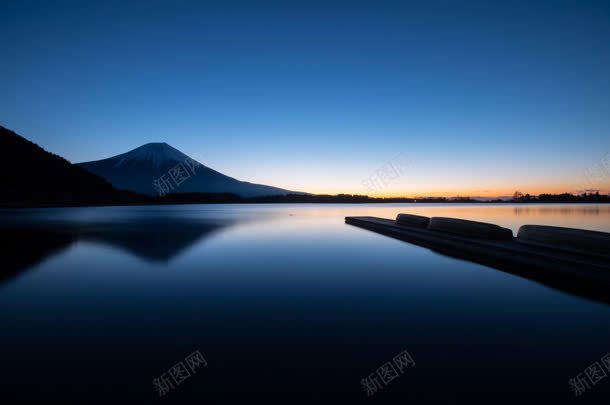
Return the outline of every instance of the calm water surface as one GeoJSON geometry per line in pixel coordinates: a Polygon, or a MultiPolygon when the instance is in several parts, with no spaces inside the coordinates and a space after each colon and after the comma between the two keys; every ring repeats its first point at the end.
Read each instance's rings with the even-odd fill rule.
{"type": "Polygon", "coordinates": [[[346,215],[369,215],[391,218],[401,211],[430,216],[450,216],[497,223],[515,230],[522,224],[549,224],[610,232],[610,205],[482,205],[399,204],[395,205],[209,205],[2,210],[0,216],[3,232],[3,277],[0,284],[0,367],[3,395],[19,395],[22,401],[58,400],[85,403],[129,400],[138,403],[239,403],[256,400],[289,403],[355,402],[410,403],[539,402],[609,403],[610,377],[605,378],[576,399],[567,382],[610,352],[610,306],[484,266],[452,258],[343,223],[346,215]],[[359,381],[406,349],[417,363],[368,399],[359,381]],[[198,349],[209,364],[160,398],[151,381],[198,349]]]}

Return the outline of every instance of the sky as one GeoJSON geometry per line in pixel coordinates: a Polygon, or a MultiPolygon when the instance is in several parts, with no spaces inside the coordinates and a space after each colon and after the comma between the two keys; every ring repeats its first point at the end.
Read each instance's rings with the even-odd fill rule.
{"type": "Polygon", "coordinates": [[[504,196],[519,190],[524,193],[610,191],[610,1],[582,1],[322,1],[100,1],[0,1],[0,124],[74,163],[117,155],[149,142],[166,142],[206,165],[238,179],[315,193],[349,193],[382,196],[504,196]]]}

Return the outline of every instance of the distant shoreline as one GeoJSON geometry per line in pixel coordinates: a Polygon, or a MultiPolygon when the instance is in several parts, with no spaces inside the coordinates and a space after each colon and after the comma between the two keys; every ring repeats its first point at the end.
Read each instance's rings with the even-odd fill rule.
{"type": "Polygon", "coordinates": [[[451,203],[462,204],[466,203],[477,204],[610,204],[610,196],[606,195],[592,194],[574,195],[569,193],[552,195],[548,194],[543,194],[534,197],[530,196],[507,200],[500,199],[486,200],[475,199],[468,197],[455,197],[451,198],[441,197],[409,198],[380,198],[358,195],[341,194],[337,195],[314,195],[294,194],[282,196],[253,197],[247,198],[233,194],[223,193],[218,194],[210,193],[196,193],[172,194],[162,197],[150,197],[129,193],[128,198],[108,199],[99,199],[84,201],[38,201],[0,202],[0,209],[70,207],[123,206],[172,205],[213,204],[394,204],[398,203],[421,204],[444,204],[451,203]]]}

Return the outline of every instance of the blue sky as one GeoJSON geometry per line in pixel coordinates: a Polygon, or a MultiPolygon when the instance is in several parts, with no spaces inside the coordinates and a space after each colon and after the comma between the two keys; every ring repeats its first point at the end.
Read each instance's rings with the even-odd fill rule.
{"type": "Polygon", "coordinates": [[[610,2],[513,1],[509,2],[304,1],[132,2],[4,2],[0,3],[0,124],[74,162],[105,158],[153,141],[165,141],[211,167],[240,179],[311,192],[350,193],[385,195],[505,195],[517,190],[534,193],[610,188],[610,2]],[[399,155],[404,163],[401,174],[390,178],[383,175],[399,155]],[[377,180],[378,187],[366,189],[371,179],[377,180]]]}

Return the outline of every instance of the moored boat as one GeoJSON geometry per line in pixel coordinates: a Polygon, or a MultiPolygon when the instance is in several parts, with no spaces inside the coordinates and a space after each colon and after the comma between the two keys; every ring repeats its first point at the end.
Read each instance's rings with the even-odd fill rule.
{"type": "Polygon", "coordinates": [[[492,224],[454,218],[434,217],[430,218],[408,214],[399,214],[395,220],[372,217],[345,217],[346,223],[431,249],[446,255],[475,262],[537,280],[565,285],[575,286],[580,282],[586,283],[589,287],[602,288],[610,301],[610,234],[580,229],[553,227],[538,225],[523,225],[515,238],[511,230],[492,224]]]}

